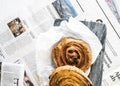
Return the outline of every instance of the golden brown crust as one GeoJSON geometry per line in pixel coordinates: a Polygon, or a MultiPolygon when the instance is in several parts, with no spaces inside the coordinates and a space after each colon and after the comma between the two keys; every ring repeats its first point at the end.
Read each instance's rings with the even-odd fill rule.
{"type": "Polygon", "coordinates": [[[49,86],[93,86],[92,83],[82,70],[77,68],[78,67],[72,66],[65,65],[67,66],[62,66],[55,69],[52,73],[50,77],[49,86]]]}
{"type": "Polygon", "coordinates": [[[58,45],[53,48],[52,53],[52,57],[54,61],[57,66],[70,65],[75,66],[81,69],[85,72],[88,70],[91,65],[92,61],[92,55],[91,50],[88,44],[82,40],[79,40],[75,39],[68,37],[70,38],[64,38],[60,43],[59,41],[58,45]]]}

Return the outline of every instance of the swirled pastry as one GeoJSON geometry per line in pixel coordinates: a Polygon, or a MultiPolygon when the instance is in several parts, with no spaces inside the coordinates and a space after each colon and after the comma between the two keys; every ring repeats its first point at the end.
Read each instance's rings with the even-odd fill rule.
{"type": "Polygon", "coordinates": [[[91,81],[90,80],[85,74],[82,70],[74,66],[70,66],[66,65],[67,66],[62,66],[55,69],[52,73],[50,77],[49,86],[93,86],[91,81]]]}
{"type": "Polygon", "coordinates": [[[92,61],[92,55],[91,50],[88,44],[82,40],[75,39],[73,38],[68,37],[66,38],[65,38],[57,44],[58,45],[54,47],[52,51],[52,57],[55,63],[58,67],[61,66],[66,65],[70,65],[75,66],[81,69],[85,72],[88,70],[91,65],[92,61]]]}

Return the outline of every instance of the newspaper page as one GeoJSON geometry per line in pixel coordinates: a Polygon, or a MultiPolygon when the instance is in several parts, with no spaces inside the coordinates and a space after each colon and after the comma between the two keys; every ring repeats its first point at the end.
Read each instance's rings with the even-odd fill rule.
{"type": "Polygon", "coordinates": [[[107,3],[103,2],[99,0],[98,1],[100,7],[101,5],[101,9],[103,9],[102,11],[104,12],[104,16],[105,14],[107,19],[108,20],[110,25],[111,25],[112,28],[110,30],[108,27],[108,31],[106,43],[106,49],[104,63],[104,68],[103,77],[103,81],[102,86],[119,86],[120,82],[120,67],[119,69],[120,63],[119,64],[120,59],[119,61],[120,54],[120,50],[119,52],[120,47],[119,42],[120,44],[120,29],[119,29],[120,27],[118,19],[115,15],[112,18],[112,13],[109,8],[108,9],[107,3]]]}
{"type": "MultiPolygon", "coordinates": [[[[39,7],[40,3],[39,5],[33,4],[29,6],[28,7],[28,8],[23,9],[18,12],[18,13],[11,15],[8,16],[5,20],[1,21],[0,25],[2,29],[1,28],[0,35],[0,43],[3,48],[8,56],[13,58],[18,57],[16,58],[22,57],[27,54],[33,50],[33,40],[41,33],[47,31],[52,25],[53,27],[54,21],[55,19],[59,18],[59,16],[56,11],[52,4],[49,4],[44,7],[39,7]],[[24,51],[28,50],[27,51],[27,52],[24,51]]],[[[16,61],[14,60],[13,60],[11,61],[16,61]]]]}
{"type": "MultiPolygon", "coordinates": [[[[28,8],[20,10],[19,12],[12,15],[10,15],[0,23],[0,27],[2,28],[0,32],[0,45],[2,46],[2,50],[4,50],[4,51],[7,56],[5,59],[5,62],[13,62],[13,63],[18,61],[21,60],[23,61],[25,65],[25,69],[27,73],[27,74],[31,80],[34,84],[34,86],[38,86],[37,79],[38,81],[38,78],[36,72],[37,68],[36,67],[35,56],[34,41],[40,33],[42,33],[48,30],[54,24],[54,20],[59,17],[57,13],[52,5],[52,4],[47,5],[44,7],[39,7],[40,3],[39,5],[34,4],[29,6],[28,7],[28,8]]],[[[3,56],[1,53],[0,55],[3,56]]]]}
{"type": "Polygon", "coordinates": [[[118,68],[120,65],[120,58],[119,60],[120,52],[120,44],[119,46],[120,42],[120,28],[119,30],[120,26],[119,23],[116,17],[112,12],[106,2],[106,0],[83,0],[85,1],[77,0],[71,0],[74,4],[74,6],[78,12],[77,11],[78,15],[76,18],[76,19],[80,20],[95,21],[100,20],[100,22],[105,24],[107,28],[107,32],[106,43],[105,49],[104,62],[103,61],[104,66],[103,71],[104,69],[103,73],[103,77],[102,86],[113,86],[113,85],[117,86],[119,85],[118,81],[120,80],[119,78],[120,74],[119,73],[120,69],[118,68]],[[116,80],[113,79],[115,78],[116,80]],[[93,10],[94,8],[94,12],[93,10]]]}
{"type": "MultiPolygon", "coordinates": [[[[27,58],[34,61],[33,63],[29,64],[27,64],[29,60],[26,60],[26,65],[34,65],[36,64],[34,60],[35,59],[35,55],[34,56],[33,58],[27,57],[28,55],[35,54],[34,48],[34,38],[31,34],[30,30],[25,26],[25,23],[23,23],[23,19],[20,16],[18,17],[15,16],[15,18],[11,18],[1,24],[1,28],[2,26],[3,28],[1,31],[0,38],[1,38],[0,42],[3,49],[8,57],[7,59],[6,57],[4,61],[7,62],[13,62],[13,63],[20,59],[24,59],[22,58],[26,59],[27,58]],[[3,33],[2,31],[3,29],[3,33]]],[[[35,80],[33,80],[35,78],[32,78],[33,83],[36,84],[35,80]]],[[[32,72],[31,72],[29,73],[27,74],[30,75],[28,74],[33,75],[30,73],[34,73],[32,72]]],[[[34,66],[34,69],[36,69],[36,66],[34,66]]],[[[29,70],[31,69],[27,69],[27,71],[29,70]]]]}
{"type": "MultiPolygon", "coordinates": [[[[12,73],[8,73],[12,71],[12,72],[16,73],[16,72],[19,73],[19,74],[17,74],[24,77],[21,77],[22,81],[23,82],[19,82],[20,79],[18,80],[19,79],[15,79],[19,81],[15,81],[17,82],[13,85],[15,86],[38,86],[37,82],[36,84],[32,76],[31,74],[30,76],[31,72],[29,69],[30,68],[26,68],[28,67],[21,61],[23,60],[18,59],[20,60],[18,60],[14,63],[4,62],[2,63],[1,61],[0,65],[0,86],[1,86],[5,86],[3,85],[5,83],[5,80],[9,80],[11,81],[12,78],[15,78],[13,77],[11,77],[7,79],[5,77],[5,75],[1,76],[2,73],[1,72],[2,70],[4,72],[5,67],[6,69],[6,65],[8,68],[9,66],[11,70],[7,70],[7,73],[11,74],[12,73]],[[21,73],[21,75],[20,74],[20,73],[20,72],[19,72],[18,72],[18,68],[19,70],[24,70],[24,74],[23,71],[21,71],[21,73]],[[1,78],[5,78],[5,79],[1,81],[1,78]],[[5,66],[4,68],[1,67],[5,66]],[[1,84],[2,82],[3,84],[2,85],[1,84]],[[18,83],[19,83],[21,84],[19,85],[18,83]],[[17,66],[17,69],[15,69],[16,68],[17,66]]],[[[9,84],[11,83],[7,83],[7,85],[8,86],[8,84],[9,84]]],[[[6,77],[10,75],[6,74],[8,75],[6,77]]],[[[5,71],[6,73],[6,70],[5,71]]]]}
{"type": "Polygon", "coordinates": [[[1,86],[23,86],[23,82],[24,72],[24,66],[21,64],[6,63],[5,63],[3,61],[1,68],[1,86]]]}
{"type": "MultiPolygon", "coordinates": [[[[1,41],[0,39],[0,43],[2,47],[2,48],[7,56],[4,60],[6,62],[15,62],[19,60],[20,59],[24,60],[24,61],[27,66],[31,65],[35,68],[34,69],[36,69],[36,65],[35,67],[36,64],[34,60],[35,58],[34,43],[34,39],[35,39],[31,33],[29,29],[25,24],[23,20],[19,15],[19,17],[13,16],[16,18],[11,19],[11,18],[1,24],[1,25],[3,28],[0,33],[1,33],[0,35],[1,41]],[[33,61],[33,62],[28,64],[28,61],[33,61]],[[32,55],[32,59],[31,57],[32,55]],[[25,60],[26,59],[28,60],[25,60]]],[[[27,67],[29,68],[25,70],[28,71],[29,71],[33,69],[33,68],[29,67],[27,67]]],[[[33,74],[33,72],[32,70],[29,74],[28,72],[28,76],[33,74]]],[[[36,84],[35,80],[33,80],[34,79],[31,75],[32,78],[33,83],[36,84]]],[[[36,86],[38,85],[33,85],[36,86]]]]}
{"type": "Polygon", "coordinates": [[[103,78],[102,86],[119,86],[120,84],[120,67],[118,66],[117,66],[113,68],[110,68],[109,72],[106,73],[103,78]]]}

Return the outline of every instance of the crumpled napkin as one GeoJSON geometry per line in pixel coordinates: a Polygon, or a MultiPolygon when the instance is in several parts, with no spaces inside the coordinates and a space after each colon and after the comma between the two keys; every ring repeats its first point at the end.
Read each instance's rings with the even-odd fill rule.
{"type": "Polygon", "coordinates": [[[99,53],[102,48],[102,46],[99,40],[94,33],[90,31],[90,29],[83,24],[77,20],[71,17],[68,22],[66,21],[62,21],[60,26],[54,27],[54,26],[50,28],[51,29],[44,33],[42,33],[40,34],[36,41],[36,56],[37,68],[40,70],[37,70],[40,80],[40,84],[43,86],[49,86],[49,80],[48,76],[49,77],[52,71],[55,67],[54,68],[54,64],[52,60],[51,54],[53,46],[61,40],[62,38],[67,37],[71,37],[84,40],[84,41],[88,43],[92,51],[92,63],[94,63],[96,59],[99,54],[99,53]],[[47,73],[46,74],[46,76],[42,74],[43,71],[47,73]],[[47,69],[45,68],[47,67],[49,66],[49,68],[47,69]],[[48,80],[42,79],[44,78],[48,79],[48,80]],[[48,70],[51,69],[51,71],[48,70]],[[45,71],[49,71],[47,72],[45,71]]]}

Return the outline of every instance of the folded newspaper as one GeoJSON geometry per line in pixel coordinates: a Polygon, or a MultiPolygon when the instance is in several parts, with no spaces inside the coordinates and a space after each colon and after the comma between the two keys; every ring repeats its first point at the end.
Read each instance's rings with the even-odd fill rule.
{"type": "Polygon", "coordinates": [[[23,82],[24,72],[24,66],[22,64],[18,64],[8,63],[3,62],[0,66],[1,66],[1,86],[23,86],[23,82]]]}

